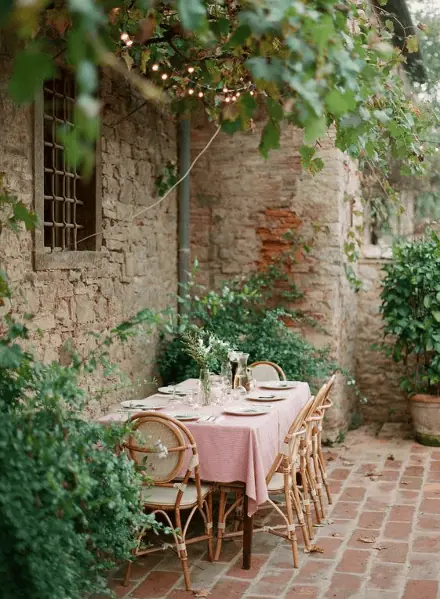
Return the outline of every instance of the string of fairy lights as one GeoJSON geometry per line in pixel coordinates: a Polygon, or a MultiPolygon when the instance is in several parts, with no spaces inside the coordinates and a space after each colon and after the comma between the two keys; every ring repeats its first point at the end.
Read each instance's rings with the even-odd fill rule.
{"type": "MultiPolygon", "coordinates": [[[[248,93],[252,96],[256,95],[257,91],[255,86],[251,81],[243,83],[240,87],[232,88],[225,86],[220,89],[212,87],[190,78],[196,73],[196,68],[190,65],[186,67],[186,81],[188,86],[184,93],[186,95],[203,99],[207,91],[211,91],[220,96],[220,100],[227,104],[236,102],[240,97],[242,93],[248,93]]],[[[156,62],[150,68],[153,73],[157,74],[164,83],[169,80],[175,75],[183,76],[179,73],[170,73],[165,70],[161,73],[162,68],[160,64],[156,62]]],[[[120,39],[128,49],[134,44],[134,40],[126,31],[120,34],[120,39]]]]}

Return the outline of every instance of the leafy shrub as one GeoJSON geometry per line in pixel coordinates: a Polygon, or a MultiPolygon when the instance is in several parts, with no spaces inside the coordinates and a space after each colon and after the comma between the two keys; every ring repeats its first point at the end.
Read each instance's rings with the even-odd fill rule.
{"type": "MultiPolygon", "coordinates": [[[[107,427],[81,418],[85,395],[78,385],[80,373],[95,367],[99,360],[96,352],[88,362],[74,355],[72,365],[67,367],[55,362],[45,365],[37,361],[32,354],[20,347],[27,334],[25,327],[8,320],[5,333],[0,339],[0,575],[1,584],[0,597],[8,599],[83,599],[105,590],[107,571],[119,561],[130,558],[138,526],[157,527],[152,517],[143,515],[139,501],[139,486],[142,480],[133,463],[123,453],[118,455],[115,449],[129,428],[122,426],[107,427]]],[[[145,314],[116,328],[102,346],[107,347],[115,338],[126,339],[133,327],[144,318],[145,314]]]]}
{"type": "Polygon", "coordinates": [[[440,394],[440,239],[437,234],[432,233],[420,241],[407,241],[394,245],[392,262],[384,266],[386,275],[383,284],[381,312],[385,323],[385,342],[382,349],[396,362],[403,362],[406,371],[401,380],[401,387],[410,394],[417,393],[440,394]]]}
{"type": "Polygon", "coordinates": [[[187,329],[200,328],[219,337],[244,352],[249,353],[249,361],[267,360],[275,362],[281,366],[289,379],[304,380],[316,382],[321,380],[337,367],[329,359],[327,349],[318,350],[288,326],[286,322],[305,320],[303,314],[287,309],[288,303],[298,298],[299,294],[294,285],[287,285],[286,277],[275,267],[270,267],[266,272],[254,274],[244,280],[225,283],[219,291],[205,290],[192,282],[181,301],[184,305],[181,316],[170,312],[167,323],[162,328],[162,343],[158,364],[161,376],[166,383],[178,382],[186,378],[199,376],[196,363],[186,353],[181,336],[187,329]],[[281,281],[285,284],[276,308],[267,308],[274,303],[274,290],[276,283],[281,281]]]}

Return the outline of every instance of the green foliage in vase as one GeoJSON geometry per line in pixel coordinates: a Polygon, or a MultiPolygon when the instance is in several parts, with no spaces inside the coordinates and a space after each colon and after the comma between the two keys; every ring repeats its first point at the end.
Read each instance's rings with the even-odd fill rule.
{"type": "Polygon", "coordinates": [[[421,393],[440,395],[440,238],[436,233],[430,233],[423,240],[403,242],[394,246],[392,262],[383,266],[386,274],[383,284],[381,312],[385,323],[383,349],[394,361],[404,363],[405,373],[401,380],[401,386],[408,394],[421,393]]]}
{"type": "MultiPolygon", "coordinates": [[[[265,272],[250,274],[247,278],[224,283],[219,291],[203,289],[192,281],[185,291],[184,297],[179,299],[185,307],[179,315],[171,311],[162,329],[162,349],[158,359],[159,372],[166,383],[178,382],[187,378],[199,376],[196,362],[187,354],[184,336],[192,331],[197,333],[203,331],[207,336],[211,333],[228,342],[231,346],[249,354],[249,361],[268,360],[280,364],[289,379],[304,380],[317,383],[337,368],[331,360],[327,349],[319,350],[306,341],[302,335],[296,332],[287,324],[304,322],[304,315],[288,308],[288,304],[301,296],[294,285],[288,286],[286,277],[286,288],[277,301],[277,307],[269,308],[273,302],[275,285],[284,278],[276,266],[272,266],[265,272]]],[[[222,364],[218,361],[215,370],[219,370],[222,364]]]]}

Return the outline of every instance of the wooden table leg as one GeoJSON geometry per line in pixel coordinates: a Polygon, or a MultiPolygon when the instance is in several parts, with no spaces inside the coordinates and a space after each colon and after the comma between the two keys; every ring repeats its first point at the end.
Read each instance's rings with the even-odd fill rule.
{"type": "Polygon", "coordinates": [[[253,516],[248,516],[248,497],[246,494],[246,488],[244,491],[243,514],[243,561],[242,568],[248,571],[251,567],[252,549],[253,527],[253,516]]]}

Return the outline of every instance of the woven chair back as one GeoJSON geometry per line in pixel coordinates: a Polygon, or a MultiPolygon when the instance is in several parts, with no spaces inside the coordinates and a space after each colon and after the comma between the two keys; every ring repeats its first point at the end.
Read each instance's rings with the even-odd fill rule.
{"type": "Polygon", "coordinates": [[[253,376],[257,382],[276,381],[282,380],[286,380],[285,374],[281,367],[274,363],[267,361],[260,361],[249,365],[253,376]]]}

